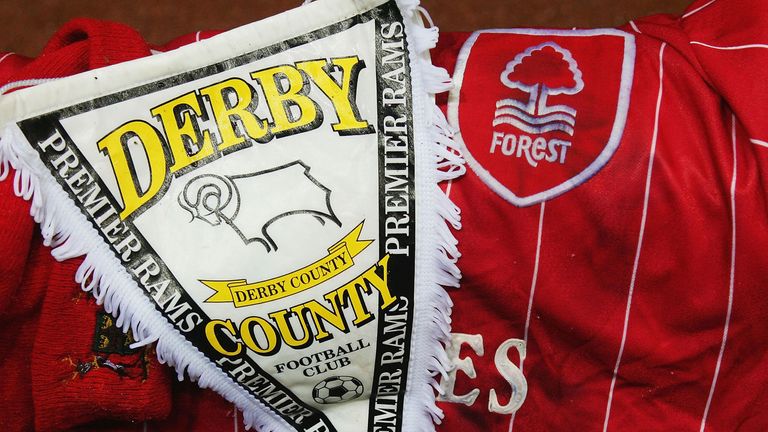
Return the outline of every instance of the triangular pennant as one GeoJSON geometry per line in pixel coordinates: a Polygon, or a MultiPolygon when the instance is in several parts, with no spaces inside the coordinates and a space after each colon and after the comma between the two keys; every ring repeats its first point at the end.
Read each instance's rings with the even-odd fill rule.
{"type": "Polygon", "coordinates": [[[436,28],[424,28],[418,2],[401,0],[324,0],[177,50],[85,73],[11,93],[0,98],[0,119],[5,126],[0,144],[0,178],[14,168],[16,194],[32,202],[31,212],[57,259],[86,256],[76,279],[142,344],[157,342],[158,358],[239,406],[248,425],[264,430],[331,431],[430,430],[441,412],[434,405],[433,376],[447,368],[441,343],[447,338],[450,301],[440,285],[456,285],[458,277],[456,244],[444,221],[458,228],[458,211],[436,185],[463,172],[462,162],[432,95],[449,87],[448,73],[431,65],[428,52],[438,38],[436,28]]]}

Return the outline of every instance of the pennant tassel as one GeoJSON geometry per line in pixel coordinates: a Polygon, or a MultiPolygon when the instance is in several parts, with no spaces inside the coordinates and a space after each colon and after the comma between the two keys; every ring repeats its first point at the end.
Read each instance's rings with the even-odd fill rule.
{"type": "Polygon", "coordinates": [[[422,176],[417,179],[417,193],[424,197],[418,216],[426,221],[419,226],[423,231],[417,234],[429,248],[428,253],[417,257],[417,286],[427,288],[415,291],[415,301],[418,310],[415,315],[408,382],[411,389],[406,398],[403,424],[406,431],[434,431],[434,423],[441,423],[443,412],[436,404],[435,391],[439,392],[438,376],[445,377],[451,366],[444,347],[449,341],[452,301],[443,287],[458,287],[461,274],[456,264],[460,254],[456,246],[457,241],[447,225],[460,229],[460,211],[438,185],[442,182],[456,178],[466,171],[463,158],[444,115],[435,102],[434,95],[450,90],[453,84],[447,71],[432,64],[428,51],[436,45],[439,32],[425,10],[414,0],[398,1],[404,13],[414,75],[421,80],[414,82],[414,122],[423,126],[414,130],[425,131],[425,136],[417,137],[417,143],[427,144],[416,147],[418,170],[422,176]],[[425,29],[425,21],[431,26],[425,29]]]}

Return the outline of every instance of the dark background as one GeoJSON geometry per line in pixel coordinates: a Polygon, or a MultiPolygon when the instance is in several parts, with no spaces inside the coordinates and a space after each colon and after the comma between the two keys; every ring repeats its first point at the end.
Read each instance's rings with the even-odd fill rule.
{"type": "MultiPolygon", "coordinates": [[[[200,0],[196,1],[168,0],[0,0],[0,29],[0,50],[10,51],[29,56],[36,56],[56,29],[71,18],[82,16],[123,22],[137,29],[150,43],[159,44],[186,33],[209,29],[225,30],[254,21],[300,5],[302,0],[200,0]]],[[[445,31],[463,31],[499,27],[601,27],[621,25],[634,18],[656,13],[680,13],[692,0],[422,0],[422,4],[430,13],[438,27],[445,31]]]]}

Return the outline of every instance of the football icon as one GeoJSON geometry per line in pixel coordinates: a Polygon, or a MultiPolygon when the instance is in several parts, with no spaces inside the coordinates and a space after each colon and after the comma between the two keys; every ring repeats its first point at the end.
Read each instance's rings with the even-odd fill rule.
{"type": "Polygon", "coordinates": [[[323,404],[331,404],[354,399],[362,395],[364,389],[362,384],[357,378],[346,376],[335,376],[327,378],[316,385],[312,392],[313,397],[316,402],[323,404]]]}

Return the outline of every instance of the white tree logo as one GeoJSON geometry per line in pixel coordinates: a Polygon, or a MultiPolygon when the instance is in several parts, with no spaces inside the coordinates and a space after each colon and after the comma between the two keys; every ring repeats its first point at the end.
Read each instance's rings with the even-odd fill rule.
{"type": "Polygon", "coordinates": [[[553,42],[546,42],[532,47],[520,53],[507,64],[500,77],[502,83],[508,87],[529,93],[529,100],[524,102],[511,98],[499,100],[496,105],[496,110],[493,125],[509,124],[529,133],[540,134],[552,131],[561,131],[573,136],[577,113],[575,109],[566,105],[547,105],[548,95],[575,95],[583,90],[584,84],[580,70],[570,51],[553,42]]]}

